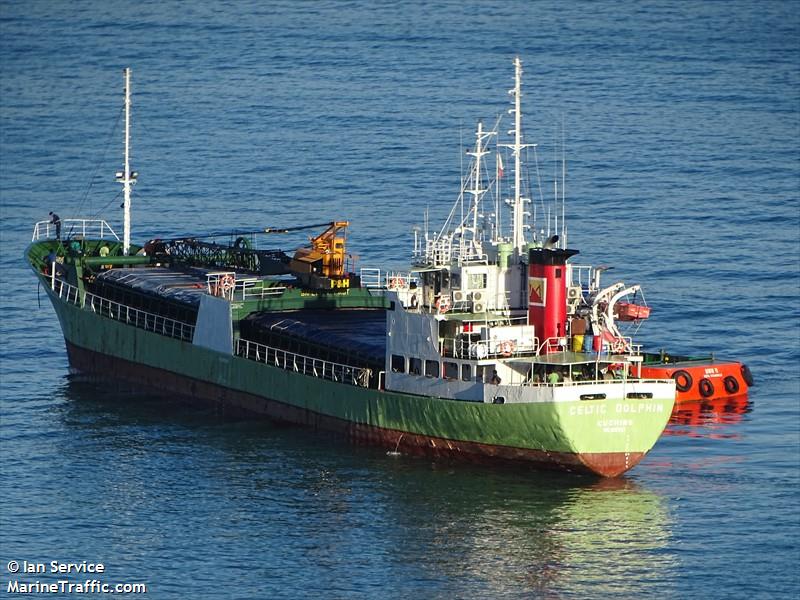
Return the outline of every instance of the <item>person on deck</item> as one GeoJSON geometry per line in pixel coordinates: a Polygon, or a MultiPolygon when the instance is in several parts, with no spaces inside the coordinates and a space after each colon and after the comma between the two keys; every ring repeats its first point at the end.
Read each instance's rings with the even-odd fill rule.
{"type": "Polygon", "coordinates": [[[61,221],[59,216],[55,213],[51,211],[49,214],[51,218],[50,223],[55,226],[56,235],[56,239],[61,240],[61,221]]]}
{"type": "Polygon", "coordinates": [[[548,383],[553,384],[555,384],[559,382],[559,374],[555,369],[548,374],[547,379],[548,383]]]}
{"type": "Polygon", "coordinates": [[[490,381],[492,384],[499,385],[501,384],[501,379],[498,374],[496,370],[493,370],[493,373],[490,381]]]}
{"type": "Polygon", "coordinates": [[[56,261],[57,256],[55,251],[51,250],[49,254],[46,256],[43,271],[43,273],[47,275],[51,275],[51,269],[55,268],[53,266],[56,261]]]}

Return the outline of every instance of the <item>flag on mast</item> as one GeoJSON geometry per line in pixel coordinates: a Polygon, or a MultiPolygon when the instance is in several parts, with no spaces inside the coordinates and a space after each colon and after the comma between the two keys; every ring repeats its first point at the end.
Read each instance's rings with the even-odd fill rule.
{"type": "Polygon", "coordinates": [[[497,154],[497,177],[498,179],[503,177],[504,171],[501,154],[497,154]]]}

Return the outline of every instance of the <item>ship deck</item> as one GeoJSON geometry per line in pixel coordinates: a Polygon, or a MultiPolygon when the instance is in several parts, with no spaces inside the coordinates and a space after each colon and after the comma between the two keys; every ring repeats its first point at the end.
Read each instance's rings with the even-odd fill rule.
{"type": "Polygon", "coordinates": [[[130,267],[109,269],[99,274],[96,280],[96,285],[110,284],[121,287],[143,294],[163,298],[194,307],[199,306],[201,297],[208,293],[207,278],[207,270],[193,269],[182,271],[161,267],[130,267]]]}
{"type": "Polygon", "coordinates": [[[240,326],[242,337],[270,345],[284,345],[288,343],[294,343],[327,350],[339,355],[346,355],[351,362],[354,358],[360,363],[383,365],[386,346],[386,316],[383,310],[359,309],[361,310],[309,310],[278,312],[263,312],[253,313],[241,321],[240,326]]]}

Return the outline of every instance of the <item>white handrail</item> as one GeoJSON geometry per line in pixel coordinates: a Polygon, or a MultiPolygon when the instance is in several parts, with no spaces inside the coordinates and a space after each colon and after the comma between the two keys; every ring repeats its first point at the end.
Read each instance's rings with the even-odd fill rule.
{"type": "Polygon", "coordinates": [[[382,287],[381,269],[377,268],[372,268],[362,267],[360,270],[360,278],[362,287],[369,288],[378,288],[382,287]]]}
{"type": "MultiPolygon", "coordinates": [[[[101,239],[111,239],[112,236],[116,241],[120,241],[118,236],[107,222],[101,219],[85,219],[71,218],[60,220],[61,227],[60,232],[63,236],[70,237],[79,235],[83,238],[92,237],[98,237],[101,239]]],[[[31,242],[33,242],[43,239],[57,239],[56,232],[56,225],[50,221],[40,221],[35,224],[31,242]]]]}
{"type": "Polygon", "coordinates": [[[81,308],[90,310],[95,313],[148,331],[186,341],[192,341],[195,327],[187,323],[131,307],[88,292],[84,293],[82,299],[78,288],[60,279],[54,279],[52,290],[62,299],[81,308]]]}
{"type": "Polygon", "coordinates": [[[539,344],[538,338],[533,338],[529,344],[519,343],[515,340],[483,340],[473,341],[456,338],[441,338],[439,345],[440,354],[445,358],[449,357],[466,359],[505,358],[538,354],[539,344]]]}
{"type": "Polygon", "coordinates": [[[236,355],[283,369],[328,380],[360,387],[369,387],[369,381],[372,373],[371,369],[332,362],[271,347],[255,342],[239,338],[236,342],[236,355]]]}

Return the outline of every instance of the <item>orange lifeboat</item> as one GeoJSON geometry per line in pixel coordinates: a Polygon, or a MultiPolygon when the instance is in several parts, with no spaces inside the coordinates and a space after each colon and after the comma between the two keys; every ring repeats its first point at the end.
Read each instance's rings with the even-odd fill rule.
{"type": "Polygon", "coordinates": [[[640,305],[632,303],[618,303],[614,306],[616,318],[621,321],[635,321],[649,318],[651,310],[649,306],[640,305]]]}

